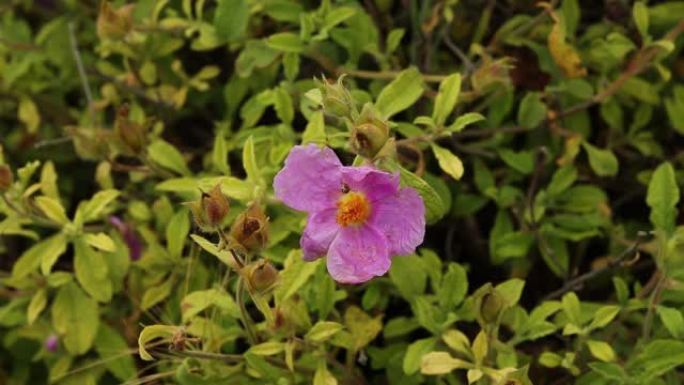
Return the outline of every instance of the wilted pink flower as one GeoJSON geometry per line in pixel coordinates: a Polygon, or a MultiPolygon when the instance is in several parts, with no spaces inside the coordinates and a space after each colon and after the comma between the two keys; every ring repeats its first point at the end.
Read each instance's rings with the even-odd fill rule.
{"type": "Polygon", "coordinates": [[[58,336],[54,334],[50,334],[45,340],[44,342],[44,346],[46,350],[53,353],[57,351],[59,347],[59,340],[58,336]]]}
{"type": "Polygon", "coordinates": [[[276,196],[293,209],[309,213],[308,222],[300,241],[305,260],[310,261],[327,255],[327,268],[333,278],[340,283],[360,283],[387,272],[391,263],[390,256],[411,254],[423,240],[425,228],[424,207],[422,199],[414,189],[399,187],[399,176],[369,167],[343,167],[333,150],[310,145],[293,147],[285,162],[285,167],[275,176],[274,185],[276,196]]]}
{"type": "Polygon", "coordinates": [[[136,261],[140,259],[142,252],[142,244],[135,231],[131,226],[124,222],[117,216],[110,216],[109,221],[120,233],[129,250],[129,258],[134,261],[136,261]]]}

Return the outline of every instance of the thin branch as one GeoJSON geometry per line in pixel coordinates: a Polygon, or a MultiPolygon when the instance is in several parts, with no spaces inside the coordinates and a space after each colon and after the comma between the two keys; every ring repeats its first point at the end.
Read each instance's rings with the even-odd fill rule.
{"type": "Polygon", "coordinates": [[[87,102],[87,106],[91,119],[91,123],[94,123],[95,119],[94,112],[95,114],[94,108],[92,92],[87,78],[85,70],[78,47],[75,32],[75,23],[70,21],[68,25],[69,33],[69,38],[72,52],[77,68],[83,89],[87,102]]]}
{"type": "Polygon", "coordinates": [[[617,257],[611,260],[607,265],[602,268],[590,271],[584,274],[574,278],[565,283],[560,289],[552,292],[543,298],[543,300],[549,300],[560,297],[567,292],[575,290],[581,287],[586,282],[603,273],[614,269],[622,265],[632,254],[637,253],[640,245],[647,237],[649,233],[643,232],[639,232],[634,243],[626,249],[617,257]]]}

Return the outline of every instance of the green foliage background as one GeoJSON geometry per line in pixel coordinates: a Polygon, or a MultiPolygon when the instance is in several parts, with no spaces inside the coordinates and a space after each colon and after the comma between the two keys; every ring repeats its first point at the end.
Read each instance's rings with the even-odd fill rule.
{"type": "Polygon", "coordinates": [[[382,0],[154,0],[102,2],[67,0],[6,0],[0,4],[0,335],[0,383],[13,384],[402,384],[682,384],[684,378],[684,252],[684,230],[678,205],[684,178],[684,55],[684,1],[382,0]],[[346,164],[368,163],[401,173],[402,183],[416,188],[425,200],[428,224],[425,241],[416,255],[396,257],[388,275],[357,286],[337,285],[327,274],[324,261],[303,263],[298,241],[306,220],[274,199],[271,182],[291,148],[298,143],[317,143],[333,147],[346,164]],[[267,245],[261,250],[242,250],[250,268],[272,263],[279,272],[274,287],[261,287],[254,269],[239,272],[223,236],[193,226],[189,205],[217,185],[230,199],[230,212],[219,227],[228,229],[249,205],[259,204],[269,217],[267,245]],[[389,135],[373,134],[383,147],[369,151],[355,141],[363,123],[389,128],[389,135]],[[142,258],[132,258],[131,232],[142,244],[142,258]],[[109,223],[112,214],[124,220],[129,235],[109,223]],[[45,342],[57,338],[56,350],[45,342]]]}

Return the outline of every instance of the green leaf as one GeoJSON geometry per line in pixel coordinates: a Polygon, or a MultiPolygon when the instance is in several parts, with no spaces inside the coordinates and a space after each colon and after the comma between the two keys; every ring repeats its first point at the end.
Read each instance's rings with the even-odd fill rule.
{"type": "Polygon", "coordinates": [[[172,275],[162,283],[151,287],[146,290],[142,298],[140,306],[141,310],[147,310],[152,307],[159,303],[165,299],[170,295],[171,291],[176,280],[172,275]]]}
{"type": "Polygon", "coordinates": [[[50,219],[58,224],[63,225],[69,223],[69,220],[66,215],[64,208],[58,200],[54,198],[45,196],[40,196],[35,199],[36,203],[43,213],[50,219]]]}
{"type": "Polygon", "coordinates": [[[98,330],[99,324],[99,319],[97,302],[89,297],[73,282],[69,282],[61,287],[58,291],[53,303],[51,311],[53,328],[63,337],[62,340],[68,352],[74,355],[81,355],[88,351],[92,345],[98,330]]]}
{"type": "Polygon", "coordinates": [[[615,361],[616,357],[615,353],[612,348],[611,345],[604,341],[588,340],[587,345],[592,355],[596,358],[604,362],[610,362],[615,361]]]}
{"type": "Polygon", "coordinates": [[[571,322],[578,326],[580,325],[581,313],[580,302],[577,296],[574,292],[570,292],[563,296],[561,302],[563,310],[571,322]]]}
{"type": "Polygon", "coordinates": [[[513,278],[503,282],[497,285],[495,289],[500,296],[504,299],[507,306],[512,307],[518,303],[523,291],[525,285],[525,281],[521,279],[517,278],[513,278]]]}
{"type": "Polygon", "coordinates": [[[408,256],[399,256],[394,258],[391,265],[389,273],[390,279],[396,287],[401,295],[409,302],[416,296],[424,294],[427,283],[427,273],[422,267],[422,261],[417,255],[410,255],[408,256]]]}
{"type": "Polygon", "coordinates": [[[460,264],[454,263],[449,263],[447,270],[442,279],[438,295],[439,303],[444,309],[453,310],[462,302],[466,295],[468,290],[468,283],[467,274],[464,268],[460,264]]]}
{"type": "Polygon", "coordinates": [[[390,54],[394,52],[398,47],[405,33],[405,30],[401,28],[396,28],[391,30],[387,36],[386,47],[386,54],[390,54]]]}
{"type": "Polygon", "coordinates": [[[412,105],[419,99],[423,92],[423,81],[422,76],[416,68],[412,67],[403,71],[379,93],[375,106],[378,110],[385,118],[389,118],[399,112],[404,110],[412,105]]]}
{"type": "Polygon", "coordinates": [[[247,0],[218,0],[214,21],[214,26],[218,37],[224,40],[233,41],[243,38],[246,32],[249,20],[249,6],[247,0]]]}
{"type": "Polygon", "coordinates": [[[622,382],[619,383],[624,383],[626,375],[622,367],[614,363],[600,362],[594,362],[587,364],[591,369],[596,372],[602,377],[606,379],[613,380],[617,380],[622,382]]]}
{"type": "Polygon", "coordinates": [[[39,113],[38,109],[35,103],[30,99],[26,97],[21,97],[20,99],[18,111],[18,120],[25,124],[26,128],[29,133],[36,133],[39,127],[41,121],[41,117],[39,113]]]}
{"type": "Polygon", "coordinates": [[[76,278],[86,292],[91,296],[100,302],[107,302],[111,299],[112,293],[112,286],[111,281],[108,276],[108,269],[106,261],[101,253],[91,248],[82,236],[74,240],[74,267],[76,278]]]}
{"type": "Polygon", "coordinates": [[[226,139],[224,137],[222,132],[218,132],[215,137],[212,154],[212,163],[215,169],[219,172],[223,174],[230,174],[230,167],[228,161],[228,148],[226,139]]]}
{"type": "Polygon", "coordinates": [[[277,33],[268,37],[266,44],[271,48],[284,52],[301,53],[305,48],[304,44],[298,35],[291,32],[280,32],[282,33],[277,33]]]}
{"type": "Polygon", "coordinates": [[[587,142],[583,142],[582,145],[587,153],[590,165],[594,172],[599,176],[615,176],[618,172],[618,161],[613,152],[607,149],[600,149],[587,142]]]}
{"type": "Polygon", "coordinates": [[[313,385],[337,385],[338,383],[337,379],[333,375],[324,365],[319,365],[316,370],[314,374],[313,381],[313,385]]]}
{"type": "Polygon", "coordinates": [[[434,350],[437,340],[435,337],[429,337],[431,338],[420,339],[415,341],[408,346],[403,361],[403,370],[406,375],[411,375],[417,372],[421,368],[422,358],[433,350],[434,350]]]}
{"type": "Polygon", "coordinates": [[[323,111],[315,111],[311,116],[302,135],[302,144],[311,143],[321,144],[326,142],[326,136],[325,129],[324,116],[323,111]]]}
{"type": "Polygon", "coordinates": [[[237,263],[234,258],[229,251],[223,249],[219,249],[219,247],[206,239],[200,236],[195,234],[191,234],[190,237],[203,249],[209,253],[217,257],[220,261],[234,269],[239,269],[237,263]]]}
{"type": "Polygon", "coordinates": [[[287,90],[283,87],[278,87],[274,93],[274,107],[276,111],[277,116],[282,122],[287,124],[291,124],[294,118],[294,111],[292,98],[287,90]]]}
{"type": "Polygon", "coordinates": [[[449,373],[456,369],[462,369],[471,368],[472,364],[460,359],[454,358],[447,352],[430,352],[430,353],[423,355],[421,362],[421,373],[427,375],[441,375],[449,373]]]}
{"type": "Polygon", "coordinates": [[[184,176],[189,176],[191,173],[187,166],[183,156],[174,146],[163,140],[157,139],[148,146],[148,156],[153,162],[165,168],[184,176]]]}
{"type": "Polygon", "coordinates": [[[670,235],[674,230],[677,212],[675,208],[680,199],[680,191],[676,181],[674,169],[669,162],[664,162],[654,172],[649,183],[646,202],[651,209],[650,218],[651,222],[656,228],[664,231],[670,235]]]}
{"type": "Polygon", "coordinates": [[[457,73],[449,76],[440,83],[439,90],[435,100],[432,118],[437,126],[439,127],[443,126],[446,120],[455,107],[460,93],[461,85],[461,75],[457,73]]]}
{"type": "Polygon", "coordinates": [[[167,225],[165,234],[167,243],[167,249],[172,257],[179,258],[182,256],[182,251],[188,234],[190,230],[190,221],[187,209],[182,208],[172,216],[171,219],[167,225]]]}
{"type": "Polygon", "coordinates": [[[145,348],[145,344],[157,338],[169,339],[175,335],[179,330],[178,327],[169,325],[151,325],[145,327],[141,332],[138,339],[138,344],[139,354],[142,360],[147,361],[151,361],[154,359],[145,348]]]}
{"type": "Polygon", "coordinates": [[[102,251],[111,252],[116,252],[116,246],[112,238],[111,238],[106,234],[101,232],[99,233],[87,233],[81,236],[86,242],[86,243],[95,248],[102,251]]]}
{"type": "Polygon", "coordinates": [[[633,16],[635,24],[639,32],[643,38],[648,38],[649,20],[648,8],[645,3],[641,1],[636,1],[633,6],[633,16]]]}
{"type": "MultiPolygon", "coordinates": [[[[673,340],[655,340],[648,343],[643,349],[641,353],[635,356],[628,364],[628,368],[632,368],[644,373],[644,377],[648,379],[660,376],[671,371],[679,366],[684,365],[684,342],[673,340]]],[[[649,383],[647,380],[641,383],[649,383]]]]}
{"type": "Polygon", "coordinates": [[[524,127],[531,129],[536,127],[546,118],[547,106],[542,102],[540,94],[535,92],[528,92],[522,100],[519,107],[517,119],[519,124],[524,127]]]}
{"type": "Polygon", "coordinates": [[[320,260],[313,262],[306,262],[296,255],[294,261],[281,271],[280,276],[280,283],[275,292],[275,296],[278,303],[281,303],[289,298],[293,295],[312,277],[315,272],[320,260]]]}
{"type": "Polygon", "coordinates": [[[678,309],[662,306],[657,306],[657,312],[663,324],[670,334],[675,338],[680,339],[684,339],[684,318],[681,311],[677,310],[678,309]]]}
{"type": "Polygon", "coordinates": [[[40,266],[44,275],[48,275],[53,265],[56,261],[66,250],[67,243],[66,236],[62,233],[58,233],[34,245],[22,254],[12,267],[12,276],[17,279],[25,277],[40,266]]]}
{"type": "Polygon", "coordinates": [[[506,148],[499,150],[499,154],[503,161],[511,167],[516,170],[524,174],[529,174],[533,171],[534,165],[534,153],[532,150],[528,150],[516,152],[506,148]]]}
{"type": "Polygon", "coordinates": [[[37,318],[44,309],[47,303],[47,291],[44,287],[38,290],[37,290],[31,299],[27,311],[27,320],[28,324],[32,324],[37,318]]]}
{"type": "Polygon", "coordinates": [[[460,159],[450,151],[435,144],[432,144],[431,147],[441,169],[458,181],[462,177],[464,172],[464,168],[462,163],[460,159]]]}
{"type": "Polygon", "coordinates": [[[232,317],[236,319],[240,317],[240,311],[232,296],[223,290],[217,289],[209,289],[207,290],[201,290],[190,293],[184,297],[181,303],[182,317],[183,322],[186,323],[193,317],[205,310],[213,306],[223,311],[232,317]]]}
{"type": "Polygon", "coordinates": [[[414,188],[421,196],[425,205],[426,211],[426,219],[428,223],[433,223],[442,218],[446,213],[447,207],[438,193],[425,181],[410,171],[400,167],[399,171],[402,185],[414,188]]]}
{"type": "Polygon", "coordinates": [[[561,7],[564,22],[565,26],[566,35],[571,37],[574,36],[579,22],[580,16],[580,8],[578,4],[578,0],[563,0],[561,7]]]}
{"type": "Polygon", "coordinates": [[[100,326],[94,342],[95,349],[109,371],[118,379],[124,382],[137,377],[137,369],[129,348],[125,340],[117,331],[103,322],[100,326]]]}
{"type": "Polygon", "coordinates": [[[594,314],[592,321],[589,326],[589,330],[593,330],[599,328],[605,327],[619,314],[620,308],[619,306],[610,305],[606,305],[598,309],[594,314]]]}
{"type": "Polygon", "coordinates": [[[477,122],[482,121],[486,119],[484,116],[479,113],[474,112],[471,112],[461,115],[450,125],[446,128],[450,132],[459,132],[463,130],[467,126],[477,122]]]}
{"type": "Polygon", "coordinates": [[[382,315],[372,318],[362,310],[355,306],[350,306],[346,311],[344,317],[345,325],[352,337],[352,351],[356,352],[368,345],[371,341],[375,339],[382,329],[382,315]]]}
{"type": "Polygon", "coordinates": [[[318,343],[323,342],[327,340],[338,332],[343,329],[343,325],[336,322],[326,321],[319,321],[308,331],[304,338],[309,341],[318,343]]]}
{"type": "Polygon", "coordinates": [[[577,170],[573,165],[568,165],[558,169],[553,175],[549,184],[546,190],[548,194],[552,196],[557,195],[563,192],[569,188],[576,180],[578,175],[577,170]]]}
{"type": "Polygon", "coordinates": [[[259,168],[257,164],[255,151],[254,147],[254,143],[253,136],[250,135],[247,139],[244,144],[243,153],[243,165],[247,174],[248,179],[253,182],[257,182],[261,181],[261,173],[259,168]]]}
{"type": "Polygon", "coordinates": [[[110,189],[100,191],[93,195],[90,200],[82,204],[80,209],[84,224],[85,223],[98,219],[108,205],[112,203],[121,193],[117,190],[110,189]]]}
{"type": "Polygon", "coordinates": [[[273,341],[264,342],[253,346],[248,350],[249,353],[261,356],[270,356],[281,353],[285,349],[285,344],[281,342],[273,341]]]}

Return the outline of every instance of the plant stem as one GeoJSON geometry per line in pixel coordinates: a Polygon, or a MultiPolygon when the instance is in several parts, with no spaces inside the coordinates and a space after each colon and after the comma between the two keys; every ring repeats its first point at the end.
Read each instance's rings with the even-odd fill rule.
{"type": "Polygon", "coordinates": [[[246,335],[250,345],[254,345],[258,343],[258,339],[255,330],[253,329],[254,323],[246,309],[245,297],[244,294],[246,290],[243,277],[239,277],[236,290],[236,301],[238,304],[240,310],[242,322],[245,329],[246,335]]]}
{"type": "Polygon", "coordinates": [[[70,43],[73,57],[76,64],[79,76],[87,102],[87,107],[91,121],[91,125],[95,123],[95,113],[92,93],[85,71],[84,67],[78,47],[77,41],[75,35],[75,23],[71,21],[68,25],[70,43]]]}
{"type": "Polygon", "coordinates": [[[648,307],[643,326],[642,331],[642,342],[646,342],[649,340],[653,322],[654,315],[656,307],[660,301],[663,288],[664,288],[667,278],[662,274],[660,274],[660,277],[656,286],[650,297],[648,307]]]}

